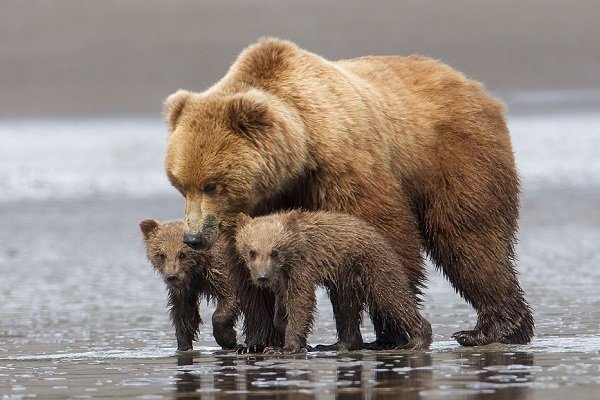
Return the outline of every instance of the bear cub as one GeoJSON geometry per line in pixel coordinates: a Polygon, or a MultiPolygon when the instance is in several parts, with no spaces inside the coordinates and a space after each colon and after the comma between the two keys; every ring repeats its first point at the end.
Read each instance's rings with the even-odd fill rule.
{"type": "Polygon", "coordinates": [[[178,351],[193,350],[192,342],[196,339],[202,321],[199,312],[199,301],[202,296],[208,301],[216,301],[217,306],[212,316],[213,334],[218,344],[225,349],[233,349],[236,345],[236,334],[234,327],[239,315],[239,309],[222,256],[223,241],[217,242],[210,251],[195,251],[182,242],[183,222],[178,220],[160,223],[153,219],[144,219],[139,225],[144,237],[147,257],[156,271],[160,273],[164,280],[168,290],[170,317],[176,332],[178,351]]]}
{"type": "Polygon", "coordinates": [[[332,303],[339,343],[331,346],[318,346],[322,349],[353,350],[372,347],[364,345],[360,331],[363,310],[367,308],[372,318],[381,318],[380,324],[386,331],[393,333],[393,341],[377,348],[427,349],[432,340],[431,324],[421,316],[418,309],[420,301],[411,289],[404,272],[405,267],[387,240],[374,228],[362,220],[347,214],[323,212],[294,211],[253,218],[241,213],[236,218],[236,248],[249,270],[252,283],[264,289],[271,290],[275,296],[274,326],[284,334],[283,348],[266,348],[268,352],[296,353],[307,348],[306,339],[313,325],[316,302],[315,290],[318,284],[325,287],[332,303]]]}

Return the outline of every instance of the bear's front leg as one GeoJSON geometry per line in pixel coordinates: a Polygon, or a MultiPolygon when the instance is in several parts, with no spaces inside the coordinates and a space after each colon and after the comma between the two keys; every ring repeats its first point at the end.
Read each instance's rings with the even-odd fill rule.
{"type": "Polygon", "coordinates": [[[237,343],[236,336],[236,332],[234,328],[239,314],[239,308],[237,302],[233,297],[226,297],[224,298],[219,298],[216,308],[212,316],[213,335],[217,343],[224,349],[231,349],[235,348],[237,343]]]}

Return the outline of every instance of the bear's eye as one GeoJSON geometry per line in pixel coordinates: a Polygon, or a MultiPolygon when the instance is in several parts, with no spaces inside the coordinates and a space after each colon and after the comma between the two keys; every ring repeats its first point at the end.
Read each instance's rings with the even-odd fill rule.
{"type": "Polygon", "coordinates": [[[209,182],[204,185],[202,189],[205,194],[210,194],[214,192],[215,192],[217,186],[215,182],[209,182]]]}
{"type": "Polygon", "coordinates": [[[251,249],[248,253],[248,257],[250,260],[254,260],[255,259],[257,255],[256,251],[252,250],[251,249]]]}
{"type": "Polygon", "coordinates": [[[186,253],[182,252],[181,251],[178,255],[178,257],[180,260],[184,260],[186,257],[186,253]]]}
{"type": "Polygon", "coordinates": [[[271,255],[270,253],[271,258],[277,258],[279,255],[280,254],[278,250],[274,249],[273,251],[272,249],[271,255]]]}
{"type": "Polygon", "coordinates": [[[156,257],[160,259],[160,260],[164,260],[166,259],[166,255],[164,253],[160,252],[158,252],[157,254],[156,252],[156,257]]]}

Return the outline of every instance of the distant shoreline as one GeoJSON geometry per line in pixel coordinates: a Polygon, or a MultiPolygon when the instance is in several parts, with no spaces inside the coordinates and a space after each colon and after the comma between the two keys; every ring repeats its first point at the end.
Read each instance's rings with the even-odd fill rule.
{"type": "MultiPolygon", "coordinates": [[[[449,2],[379,0],[375,3],[356,0],[333,2],[310,0],[299,2],[225,0],[217,2],[164,1],[146,0],[82,2],[78,0],[45,1],[31,0],[26,2],[9,1],[0,17],[0,94],[0,118],[24,118],[64,116],[160,115],[164,98],[179,88],[201,91],[222,77],[241,50],[262,36],[275,36],[294,41],[302,47],[332,60],[378,54],[410,55],[416,53],[439,59],[484,84],[491,92],[554,90],[600,90],[600,61],[598,43],[600,36],[598,0],[573,0],[566,5],[559,1],[538,0],[499,2],[460,0],[449,2]]],[[[510,106],[517,113],[521,108],[510,106]]]]}

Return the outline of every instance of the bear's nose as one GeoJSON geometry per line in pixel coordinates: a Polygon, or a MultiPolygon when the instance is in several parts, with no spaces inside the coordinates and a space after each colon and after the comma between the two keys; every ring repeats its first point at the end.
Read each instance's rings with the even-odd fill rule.
{"type": "Polygon", "coordinates": [[[262,275],[258,277],[257,276],[257,280],[259,284],[267,284],[269,281],[269,277],[265,276],[266,275],[262,275]]]}
{"type": "Polygon", "coordinates": [[[167,283],[171,284],[177,281],[177,279],[178,279],[176,274],[170,274],[166,276],[165,279],[167,283]]]}
{"type": "Polygon", "coordinates": [[[190,247],[196,250],[202,250],[206,248],[207,243],[206,239],[202,236],[198,234],[184,234],[183,237],[183,242],[190,247]]]}

